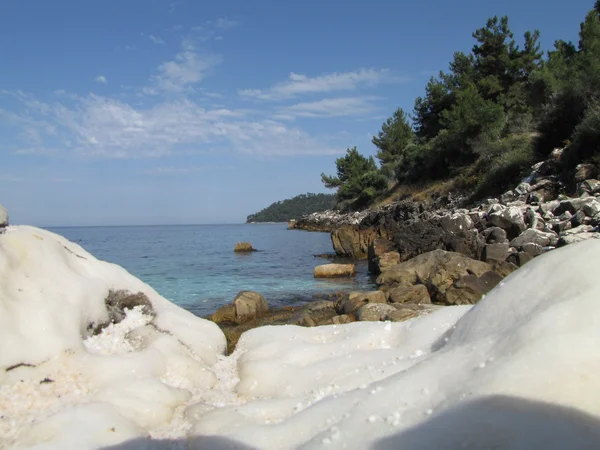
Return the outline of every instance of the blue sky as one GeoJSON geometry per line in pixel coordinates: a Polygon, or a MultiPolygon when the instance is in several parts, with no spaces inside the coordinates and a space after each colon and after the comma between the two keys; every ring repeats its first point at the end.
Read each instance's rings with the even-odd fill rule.
{"type": "Polygon", "coordinates": [[[398,106],[410,111],[417,96],[422,95],[428,77],[447,66],[455,50],[469,51],[473,44],[471,33],[493,15],[507,15],[518,39],[526,29],[540,29],[543,48],[548,50],[556,39],[576,40],[580,23],[594,1],[521,0],[391,1],[277,1],[107,0],[100,2],[76,0],[4,0],[0,5],[0,201],[9,211],[11,222],[45,226],[68,225],[235,223],[275,201],[306,192],[326,192],[320,181],[320,172],[334,173],[334,160],[355,144],[366,155],[374,154],[371,137],[398,106]]]}

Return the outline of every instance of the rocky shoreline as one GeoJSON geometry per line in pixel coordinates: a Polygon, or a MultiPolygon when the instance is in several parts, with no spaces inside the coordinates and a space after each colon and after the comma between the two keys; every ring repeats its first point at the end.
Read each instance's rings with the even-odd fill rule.
{"type": "Polygon", "coordinates": [[[597,238],[600,221],[600,183],[596,167],[589,164],[579,165],[573,179],[566,183],[559,176],[563,169],[561,159],[562,149],[556,149],[548,159],[533,166],[531,174],[513,189],[496,198],[487,198],[468,206],[466,198],[447,196],[432,204],[404,201],[369,210],[344,214],[334,211],[315,213],[298,219],[292,228],[309,231],[330,231],[333,248],[337,255],[363,260],[369,256],[369,248],[376,239],[387,239],[399,254],[399,261],[405,261],[419,254],[437,249],[459,252],[478,260],[508,261],[520,265],[534,257],[558,247],[582,240],[597,238]]]}
{"type": "Polygon", "coordinates": [[[235,302],[220,309],[208,318],[218,323],[227,336],[229,350],[233,351],[240,335],[251,328],[273,324],[297,325],[310,327],[364,321],[403,321],[426,314],[444,306],[475,304],[509,274],[538,256],[574,242],[600,238],[600,181],[594,178],[598,173],[593,165],[579,165],[573,183],[575,196],[566,195],[567,186],[559,180],[562,150],[556,149],[548,160],[534,165],[531,174],[512,190],[497,198],[488,198],[469,208],[463,207],[466,198],[445,198],[432,205],[408,201],[401,201],[375,209],[345,214],[333,211],[310,214],[290,223],[290,229],[331,233],[332,244],[338,258],[368,259],[370,271],[377,276],[378,291],[338,293],[328,300],[319,300],[300,307],[279,308],[274,310],[254,308],[256,312],[245,318],[235,318],[235,302]]]}
{"type": "MultiPolygon", "coordinates": [[[[271,311],[260,293],[242,292],[220,312],[220,327],[175,305],[117,265],[100,261],[80,246],[46,230],[25,226],[8,226],[8,213],[0,207],[0,418],[0,448],[225,448],[374,448],[384,443],[386,448],[490,448],[509,441],[509,447],[560,448],[593,448],[599,439],[597,398],[598,284],[600,241],[580,242],[550,252],[551,239],[542,255],[498,284],[517,265],[509,260],[476,260],[462,253],[438,249],[421,253],[404,261],[395,241],[375,240],[369,244],[379,287],[378,291],[343,293],[295,308],[271,311]],[[269,326],[290,323],[304,326],[269,326]]],[[[530,226],[514,238],[513,228],[493,225],[480,232],[489,244],[504,240],[524,254],[529,242],[514,242],[530,230],[551,234],[530,226]]],[[[593,200],[586,200],[579,209],[586,215],[593,200]]],[[[595,199],[593,189],[582,199],[595,199]]]]}

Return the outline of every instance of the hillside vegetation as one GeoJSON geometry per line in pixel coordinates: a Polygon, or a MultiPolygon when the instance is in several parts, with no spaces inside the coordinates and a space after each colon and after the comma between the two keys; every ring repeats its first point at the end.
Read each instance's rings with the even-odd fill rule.
{"type": "Polygon", "coordinates": [[[472,34],[475,43],[470,53],[455,52],[446,72],[442,71],[427,83],[424,96],[417,98],[411,116],[399,108],[384,124],[372,142],[377,148],[376,158],[362,156],[355,147],[347,150],[346,155],[336,160],[336,175],[321,174],[326,187],[336,189],[337,206],[348,210],[365,208],[396,192],[406,191],[405,187],[448,184],[476,196],[493,195],[503,191],[527,173],[533,163],[546,157],[555,147],[565,147],[564,157],[568,173],[580,162],[600,163],[600,0],[581,22],[578,44],[557,39],[553,49],[545,53],[540,48],[538,31],[526,32],[521,43],[517,44],[509,27],[508,17],[494,17],[472,34]]]}
{"type": "Polygon", "coordinates": [[[299,195],[290,199],[276,202],[264,209],[254,214],[247,216],[247,223],[252,222],[286,222],[304,215],[326,210],[334,207],[336,203],[336,196],[333,194],[320,194],[309,193],[299,195]]]}

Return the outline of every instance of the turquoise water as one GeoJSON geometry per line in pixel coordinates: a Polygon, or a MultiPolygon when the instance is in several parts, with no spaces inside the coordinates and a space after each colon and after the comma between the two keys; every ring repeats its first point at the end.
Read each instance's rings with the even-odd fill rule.
{"type": "Polygon", "coordinates": [[[272,307],[303,303],[316,294],[373,288],[373,279],[369,276],[365,262],[359,262],[355,279],[319,280],[313,279],[313,270],[316,265],[328,263],[328,259],[314,258],[315,254],[332,253],[332,248],[329,233],[312,233],[288,229],[286,224],[243,224],[237,225],[146,226],[110,227],[71,227],[49,228],[54,232],[74,241],[98,258],[121,265],[131,273],[149,284],[163,296],[196,314],[202,316],[211,313],[224,304],[231,302],[239,290],[254,290],[264,295],[272,307]],[[247,241],[261,251],[248,254],[234,254],[235,242],[247,241]]]}

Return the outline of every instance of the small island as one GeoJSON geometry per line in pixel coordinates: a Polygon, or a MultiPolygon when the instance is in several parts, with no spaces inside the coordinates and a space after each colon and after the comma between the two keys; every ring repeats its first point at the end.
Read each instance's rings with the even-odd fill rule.
{"type": "Polygon", "coordinates": [[[290,199],[275,202],[269,206],[258,212],[247,216],[246,223],[283,222],[287,222],[302,216],[331,209],[336,205],[336,194],[310,193],[298,195],[290,199]]]}

